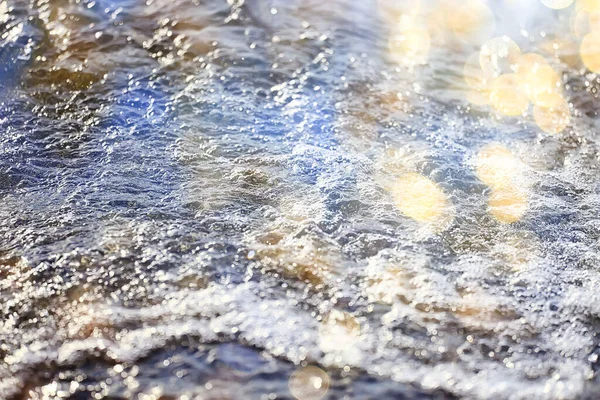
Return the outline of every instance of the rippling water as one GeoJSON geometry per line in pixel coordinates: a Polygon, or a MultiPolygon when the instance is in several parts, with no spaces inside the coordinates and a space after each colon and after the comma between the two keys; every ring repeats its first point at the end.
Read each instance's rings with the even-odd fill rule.
{"type": "Polygon", "coordinates": [[[0,398],[316,399],[321,398],[597,398],[600,315],[600,196],[597,97],[600,79],[593,73],[596,53],[579,51],[594,23],[590,0],[555,11],[538,2],[289,0],[3,0],[0,9],[0,398]],[[537,93],[537,74],[514,86],[497,86],[520,75],[498,70],[512,67],[512,43],[516,54],[538,53],[556,81],[549,93],[537,93]],[[496,81],[477,87],[488,66],[496,81]],[[537,94],[550,94],[560,102],[547,106],[537,94]],[[477,54],[472,79],[467,71],[472,53],[477,54]],[[505,35],[502,43],[485,41],[505,35]]]}

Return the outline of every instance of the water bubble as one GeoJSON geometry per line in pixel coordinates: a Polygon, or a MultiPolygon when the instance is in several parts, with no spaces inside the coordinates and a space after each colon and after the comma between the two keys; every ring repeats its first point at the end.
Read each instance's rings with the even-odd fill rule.
{"type": "Polygon", "coordinates": [[[289,389],[293,396],[298,400],[319,400],[326,397],[329,389],[330,379],[326,372],[317,367],[311,366],[307,366],[297,370],[289,377],[289,389]]]}

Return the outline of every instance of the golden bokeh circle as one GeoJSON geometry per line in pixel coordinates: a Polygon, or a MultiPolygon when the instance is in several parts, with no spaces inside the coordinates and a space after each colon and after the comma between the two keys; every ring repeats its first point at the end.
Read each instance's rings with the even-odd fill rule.
{"type": "Polygon", "coordinates": [[[577,10],[581,10],[587,12],[591,12],[600,10],[600,0],[577,0],[576,4],[576,8],[577,10]]]}
{"type": "Polygon", "coordinates": [[[490,90],[490,101],[493,107],[500,113],[509,116],[516,116],[521,115],[526,112],[529,105],[528,99],[520,84],[520,78],[515,74],[506,74],[498,77],[492,82],[490,90]]]}
{"type": "Polygon", "coordinates": [[[596,73],[600,73],[600,32],[591,32],[585,36],[581,43],[580,50],[580,55],[583,62],[586,67],[591,71],[596,73]]]}
{"type": "Polygon", "coordinates": [[[481,40],[485,40],[493,32],[495,24],[494,14],[484,2],[480,0],[460,0],[446,4],[446,23],[448,27],[456,36],[459,40],[465,43],[472,43],[476,42],[481,43],[481,40]]]}
{"type": "Polygon", "coordinates": [[[511,151],[503,145],[499,143],[491,143],[482,148],[478,153],[475,160],[475,168],[477,177],[488,186],[492,188],[500,188],[511,183],[518,171],[518,161],[513,155],[511,151]]]}
{"type": "Polygon", "coordinates": [[[559,133],[565,129],[570,122],[570,117],[571,119],[569,104],[560,96],[551,101],[552,105],[548,107],[536,106],[535,105],[533,114],[536,124],[544,131],[548,133],[555,134],[559,133]]]}
{"type": "Polygon", "coordinates": [[[537,105],[544,105],[544,103],[550,94],[555,94],[559,92],[561,87],[561,76],[547,63],[543,65],[537,65],[537,67],[529,71],[519,75],[525,93],[530,101],[537,105]]]}
{"type": "Polygon", "coordinates": [[[528,197],[526,191],[514,185],[511,185],[500,188],[494,189],[490,195],[488,202],[489,210],[490,214],[499,222],[509,224],[514,223],[522,219],[528,208],[528,197]]]}
{"type": "Polygon", "coordinates": [[[524,53],[519,56],[515,65],[517,73],[521,75],[526,76],[530,74],[536,73],[540,67],[548,64],[545,58],[539,54],[535,53],[524,53]]]}
{"type": "Polygon", "coordinates": [[[580,66],[579,47],[579,43],[571,39],[566,39],[558,37],[554,37],[543,43],[541,47],[548,55],[572,68],[577,68],[580,66]]]}
{"type": "Polygon", "coordinates": [[[569,24],[571,32],[578,38],[581,38],[590,32],[590,28],[589,13],[586,11],[577,11],[579,12],[574,12],[571,16],[569,20],[569,24]]]}
{"type": "Polygon", "coordinates": [[[416,221],[426,223],[439,223],[447,217],[449,205],[447,197],[440,187],[435,182],[420,174],[411,172],[403,175],[398,178],[391,190],[392,195],[396,205],[401,212],[408,217],[416,221]]]}
{"type": "Polygon", "coordinates": [[[427,62],[431,46],[431,39],[428,31],[424,25],[415,21],[410,17],[404,16],[398,23],[394,25],[390,33],[388,45],[388,50],[393,61],[399,64],[423,64],[427,62]]]}
{"type": "Polygon", "coordinates": [[[378,0],[377,4],[379,12],[382,18],[390,23],[395,23],[401,19],[405,15],[419,15],[422,11],[422,7],[421,0],[409,0],[400,2],[393,0],[378,0]]]}
{"type": "Polygon", "coordinates": [[[505,73],[514,72],[514,67],[522,53],[518,45],[511,39],[507,36],[500,36],[492,39],[482,45],[479,56],[480,66],[486,75],[495,77],[505,73]]]}
{"type": "Polygon", "coordinates": [[[596,31],[600,30],[600,10],[595,10],[595,11],[588,13],[588,18],[589,30],[592,31],[596,31]]]}

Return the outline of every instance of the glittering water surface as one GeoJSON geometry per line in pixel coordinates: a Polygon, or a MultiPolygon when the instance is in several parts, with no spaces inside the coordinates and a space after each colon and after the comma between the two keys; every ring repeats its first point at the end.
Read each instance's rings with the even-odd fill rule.
{"type": "Polygon", "coordinates": [[[248,399],[395,398],[594,399],[599,391],[600,267],[600,195],[597,109],[600,66],[600,3],[592,0],[495,1],[209,0],[1,0],[0,9],[0,398],[115,398],[248,399]]]}

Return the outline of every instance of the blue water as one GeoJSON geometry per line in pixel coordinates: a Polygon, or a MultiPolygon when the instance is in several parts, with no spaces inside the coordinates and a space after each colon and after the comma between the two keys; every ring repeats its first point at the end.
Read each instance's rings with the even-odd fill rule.
{"type": "MultiPolygon", "coordinates": [[[[434,36],[427,64],[397,65],[390,59],[387,42],[390,29],[380,1],[180,0],[129,1],[9,0],[7,6],[0,49],[0,398],[83,398],[319,399],[294,392],[293,374],[310,364],[330,379],[323,398],[496,398],[593,399],[598,389],[598,296],[600,251],[598,157],[595,75],[543,53],[562,74],[562,91],[571,104],[571,122],[559,135],[542,133],[531,116],[499,117],[489,108],[470,105],[462,95],[464,60],[477,47],[434,36]],[[481,147],[502,142],[520,162],[518,171],[530,194],[527,212],[515,223],[500,223],[486,210],[490,189],[478,177],[473,163],[481,147]],[[402,213],[385,185],[407,172],[421,174],[443,190],[453,210],[453,221],[434,233],[402,213]]],[[[577,41],[569,30],[569,10],[551,11],[537,4],[509,6],[487,1],[496,18],[495,35],[510,35],[524,52],[541,52],[549,35],[577,41]]],[[[443,4],[426,0],[430,15],[443,4]]],[[[417,14],[416,3],[400,2],[417,14]]]]}

